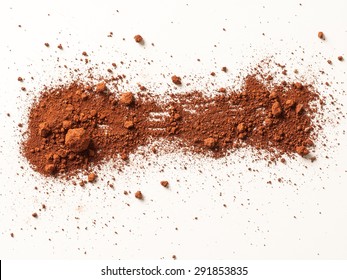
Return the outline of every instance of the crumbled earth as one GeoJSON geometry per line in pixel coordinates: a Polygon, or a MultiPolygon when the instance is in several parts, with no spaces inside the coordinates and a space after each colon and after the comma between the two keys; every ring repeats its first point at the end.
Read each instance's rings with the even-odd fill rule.
{"type": "MultiPolygon", "coordinates": [[[[284,154],[298,154],[302,156],[308,156],[314,144],[315,136],[313,119],[320,105],[324,103],[311,86],[298,82],[290,84],[285,82],[274,84],[256,75],[250,75],[245,78],[240,92],[225,89],[212,97],[207,97],[201,92],[189,92],[171,95],[168,104],[160,103],[158,99],[143,92],[136,93],[112,91],[108,89],[107,81],[103,80],[93,86],[77,82],[64,87],[49,88],[42,92],[38,101],[32,107],[29,115],[28,138],[23,144],[23,152],[35,170],[45,175],[59,175],[67,178],[82,170],[86,171],[106,160],[119,157],[126,162],[130,153],[136,152],[137,148],[148,144],[155,139],[166,139],[184,149],[216,158],[223,157],[238,147],[250,146],[258,150],[273,154],[275,159],[284,154]],[[153,119],[153,113],[163,115],[158,119],[153,119]],[[313,101],[320,101],[317,105],[313,105],[313,101]]],[[[95,179],[91,172],[88,181],[92,183],[95,179]]]]}

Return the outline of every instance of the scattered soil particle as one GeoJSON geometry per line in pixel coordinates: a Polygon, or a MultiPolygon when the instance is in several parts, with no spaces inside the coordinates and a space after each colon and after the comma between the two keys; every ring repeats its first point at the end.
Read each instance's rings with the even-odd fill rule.
{"type": "Polygon", "coordinates": [[[318,33],[318,38],[323,39],[321,40],[325,40],[325,34],[321,31],[319,32],[318,33]]]}
{"type": "Polygon", "coordinates": [[[44,43],[45,46],[48,47],[50,46],[49,43],[44,43]]]}
{"type": "Polygon", "coordinates": [[[338,56],[338,60],[341,61],[345,60],[344,59],[343,56],[338,56]]]}
{"type": "Polygon", "coordinates": [[[167,181],[161,181],[160,183],[162,186],[167,188],[169,186],[169,182],[167,181]]]}
{"type": "Polygon", "coordinates": [[[32,217],[37,218],[38,218],[38,215],[35,211],[32,215],[32,217]]]}
{"type": "Polygon", "coordinates": [[[143,41],[143,37],[140,35],[136,35],[134,36],[135,42],[140,43],[144,42],[143,41]]]}
{"type": "Polygon", "coordinates": [[[139,85],[139,89],[142,91],[148,90],[147,89],[145,86],[141,85],[139,85]]]}
{"type": "Polygon", "coordinates": [[[13,239],[14,237],[14,233],[11,233],[10,235],[13,239]]]}
{"type": "Polygon", "coordinates": [[[20,82],[23,82],[23,78],[22,77],[18,77],[18,79],[16,79],[20,82]]]}
{"type": "Polygon", "coordinates": [[[137,191],[135,194],[135,197],[138,199],[143,200],[143,195],[141,191],[137,191]]]}
{"type": "Polygon", "coordinates": [[[181,77],[175,75],[171,77],[173,83],[177,85],[181,85],[182,84],[181,79],[181,77]]]}
{"type": "Polygon", "coordinates": [[[56,47],[62,50],[63,49],[62,44],[60,44],[56,47]]]}
{"type": "Polygon", "coordinates": [[[298,146],[297,148],[296,146],[296,151],[299,155],[304,156],[308,154],[309,154],[309,153],[308,149],[304,146],[298,146]]]}
{"type": "Polygon", "coordinates": [[[90,173],[88,176],[88,182],[92,183],[95,182],[96,178],[97,177],[95,173],[90,173]]]}

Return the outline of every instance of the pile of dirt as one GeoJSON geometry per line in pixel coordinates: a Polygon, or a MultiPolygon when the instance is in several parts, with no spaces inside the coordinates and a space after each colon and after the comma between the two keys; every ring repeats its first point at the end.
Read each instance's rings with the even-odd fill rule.
{"type": "Polygon", "coordinates": [[[67,86],[47,89],[40,94],[40,98],[32,107],[29,114],[28,137],[23,144],[23,153],[35,170],[42,174],[68,178],[80,171],[86,170],[111,158],[119,157],[126,161],[130,153],[136,152],[137,148],[160,138],[173,141],[184,149],[188,149],[194,153],[200,153],[217,158],[227,155],[231,151],[240,147],[248,146],[267,152],[275,158],[279,158],[284,154],[299,154],[306,157],[314,143],[316,133],[313,121],[319,104],[323,103],[311,85],[282,82],[275,85],[268,76],[265,80],[256,74],[245,77],[241,90],[237,91],[222,88],[212,97],[208,97],[202,92],[190,92],[178,94],[171,94],[168,102],[161,102],[156,98],[143,92],[138,93],[111,91],[106,80],[92,86],[77,82],[67,86]]]}

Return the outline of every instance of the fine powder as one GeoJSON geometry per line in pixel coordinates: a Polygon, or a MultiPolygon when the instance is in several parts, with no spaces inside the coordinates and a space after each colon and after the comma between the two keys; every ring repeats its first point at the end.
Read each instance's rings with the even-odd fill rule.
{"type": "MultiPolygon", "coordinates": [[[[47,176],[52,175],[67,178],[81,171],[86,171],[106,160],[119,157],[124,161],[141,146],[148,144],[153,141],[163,139],[173,143],[174,151],[178,145],[181,149],[217,158],[222,157],[241,147],[249,146],[269,154],[271,160],[280,159],[283,154],[292,155],[296,153],[308,158],[319,128],[313,121],[319,109],[324,103],[312,86],[299,83],[288,83],[284,81],[276,84],[269,77],[262,78],[254,74],[246,76],[239,91],[221,88],[218,94],[211,97],[201,92],[191,92],[168,95],[168,101],[163,102],[154,96],[140,91],[136,93],[111,91],[106,80],[91,86],[81,82],[76,82],[66,86],[47,89],[41,93],[39,100],[34,104],[29,113],[28,136],[23,143],[23,153],[36,171],[47,176]]],[[[157,152],[156,148],[152,150],[153,154],[157,152]]]]}

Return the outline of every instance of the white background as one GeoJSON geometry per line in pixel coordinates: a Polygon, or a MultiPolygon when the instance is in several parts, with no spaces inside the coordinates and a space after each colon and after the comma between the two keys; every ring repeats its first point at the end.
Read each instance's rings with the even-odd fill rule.
{"type": "MultiPolygon", "coordinates": [[[[94,259],[170,259],[174,254],[179,259],[345,259],[347,255],[347,237],[346,137],[345,132],[346,120],[334,114],[329,115],[331,122],[324,129],[316,149],[317,161],[313,163],[299,157],[287,159],[287,163],[268,166],[266,161],[251,162],[255,157],[250,150],[242,150],[220,160],[185,155],[179,151],[175,154],[163,154],[145,160],[140,153],[132,156],[129,165],[120,172],[106,164],[98,174],[103,180],[85,188],[73,187],[71,183],[45,179],[33,171],[20,153],[21,133],[16,125],[23,122],[25,132],[28,107],[44,84],[57,84],[60,78],[67,81],[69,71],[58,66],[78,67],[82,71],[86,67],[80,60],[82,51],[86,51],[94,64],[106,63],[97,73],[102,74],[115,61],[119,67],[117,73],[127,74],[129,82],[125,89],[135,89],[139,81],[152,91],[165,95],[165,91],[175,91],[170,82],[170,77],[173,73],[184,77],[184,83],[191,82],[184,89],[203,89],[207,83],[211,91],[222,86],[231,86],[239,83],[238,74],[244,75],[262,59],[272,56],[274,61],[287,65],[289,79],[302,78],[314,83],[322,95],[333,94],[338,102],[346,105],[346,62],[338,62],[337,56],[342,55],[347,58],[347,36],[346,1],[111,1],[0,1],[0,96],[1,100],[0,125],[0,258],[55,259],[59,258],[94,259]],[[146,41],[144,46],[137,45],[132,38],[140,33],[146,41]],[[140,189],[146,198],[143,202],[136,200],[132,194],[140,189]],[[106,186],[106,182],[115,176],[115,191],[106,186]],[[327,41],[322,41],[317,38],[318,31],[325,31],[327,41]],[[169,190],[160,186],[160,180],[169,180],[169,190]],[[230,69],[226,75],[219,70],[225,65],[230,69]],[[28,89],[28,96],[19,89],[24,85],[28,89]],[[18,75],[26,79],[22,85],[17,80],[18,75]],[[30,215],[37,211],[40,217],[36,220],[30,215]],[[47,210],[39,211],[42,203],[47,204],[47,210]],[[217,73],[216,79],[209,76],[211,70],[217,73]],[[64,46],[63,52],[55,47],[60,43],[64,46]],[[123,195],[124,189],[133,193],[128,196],[123,195]],[[111,30],[114,34],[112,38],[106,37],[111,30]],[[51,44],[50,49],[44,46],[45,41],[51,44]],[[298,69],[299,75],[293,75],[293,69],[298,69]],[[333,65],[327,64],[326,59],[332,59],[333,65]],[[328,81],[332,86],[328,87],[323,84],[328,81]]],[[[342,113],[346,115],[346,107],[342,107],[342,113]]]]}

